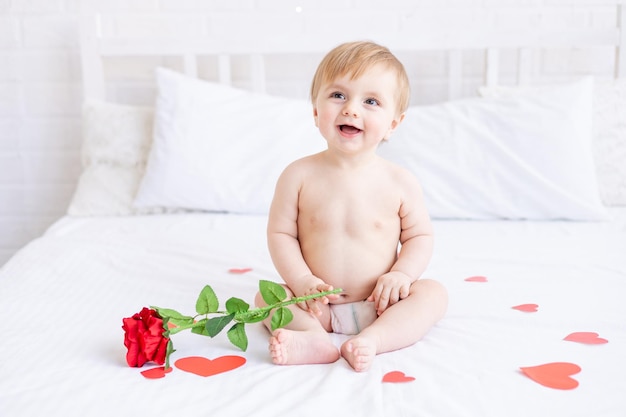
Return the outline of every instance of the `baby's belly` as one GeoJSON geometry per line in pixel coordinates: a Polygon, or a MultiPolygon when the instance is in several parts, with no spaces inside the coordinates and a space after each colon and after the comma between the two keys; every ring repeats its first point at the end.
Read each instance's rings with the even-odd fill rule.
{"type": "Polygon", "coordinates": [[[332,238],[312,239],[307,242],[301,242],[302,253],[308,266],[315,275],[334,287],[343,289],[342,296],[336,303],[350,302],[363,300],[369,296],[373,290],[379,277],[390,270],[396,259],[397,253],[397,245],[390,244],[389,241],[372,239],[368,241],[362,239],[340,238],[336,236],[332,238]]]}

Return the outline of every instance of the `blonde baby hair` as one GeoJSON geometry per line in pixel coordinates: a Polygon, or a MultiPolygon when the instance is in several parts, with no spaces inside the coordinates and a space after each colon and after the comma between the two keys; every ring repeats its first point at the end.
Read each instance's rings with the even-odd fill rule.
{"type": "Polygon", "coordinates": [[[340,44],[330,51],[321,61],[313,78],[310,95],[314,104],[322,84],[331,82],[337,78],[349,74],[352,79],[356,79],[365,71],[377,64],[384,64],[396,73],[398,88],[396,94],[398,115],[404,113],[409,106],[410,92],[409,80],[403,65],[387,48],[370,41],[357,41],[340,44]]]}

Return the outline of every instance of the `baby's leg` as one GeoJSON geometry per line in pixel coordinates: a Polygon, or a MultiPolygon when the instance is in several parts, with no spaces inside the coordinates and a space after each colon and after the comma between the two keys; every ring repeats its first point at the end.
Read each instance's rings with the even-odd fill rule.
{"type": "MultiPolygon", "coordinates": [[[[273,363],[282,365],[328,363],[332,363],[339,359],[340,354],[321,322],[322,321],[330,321],[330,312],[327,305],[322,305],[323,315],[319,319],[295,305],[287,307],[293,312],[293,319],[286,327],[275,330],[269,340],[269,350],[273,363]]],[[[255,302],[258,307],[266,305],[258,293],[255,302]]],[[[262,322],[271,332],[271,317],[262,322]]]]}
{"type": "Polygon", "coordinates": [[[342,355],[356,371],[365,371],[369,368],[373,359],[376,354],[395,350],[412,345],[421,339],[430,329],[433,325],[443,317],[447,308],[447,293],[444,287],[436,281],[424,279],[412,284],[409,296],[388,308],[369,326],[355,336],[344,342],[341,348],[342,355]]]}

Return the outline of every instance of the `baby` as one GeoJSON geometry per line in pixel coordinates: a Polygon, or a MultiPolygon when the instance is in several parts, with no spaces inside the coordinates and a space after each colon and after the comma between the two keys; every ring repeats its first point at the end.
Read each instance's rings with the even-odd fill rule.
{"type": "MultiPolygon", "coordinates": [[[[340,45],[328,53],[319,66],[312,82],[311,95],[315,123],[327,143],[327,150],[292,162],[279,177],[270,210],[267,233],[270,254],[290,296],[302,296],[339,288],[342,292],[291,306],[294,318],[290,324],[273,332],[269,342],[272,361],[277,364],[331,363],[343,356],[356,372],[368,370],[376,354],[407,347],[420,340],[445,313],[447,306],[447,292],[439,282],[420,278],[430,259],[433,248],[433,230],[418,180],[406,170],[378,156],[376,150],[381,142],[387,140],[403,120],[409,101],[409,82],[403,66],[387,48],[370,42],[353,42],[340,45]],[[338,349],[333,343],[329,331],[353,335],[338,349]]],[[[256,305],[264,305],[262,298],[257,296],[256,305]]]]}

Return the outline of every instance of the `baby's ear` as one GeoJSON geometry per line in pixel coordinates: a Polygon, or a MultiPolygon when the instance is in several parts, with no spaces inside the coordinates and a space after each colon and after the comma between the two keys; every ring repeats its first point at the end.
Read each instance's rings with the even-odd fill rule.
{"type": "Polygon", "coordinates": [[[405,113],[401,113],[399,116],[392,120],[391,125],[383,139],[384,141],[388,141],[391,135],[397,128],[401,123],[405,117],[405,113]]]}
{"type": "Polygon", "coordinates": [[[318,112],[316,107],[313,108],[313,113],[315,125],[317,127],[319,127],[318,120],[318,112]]]}

